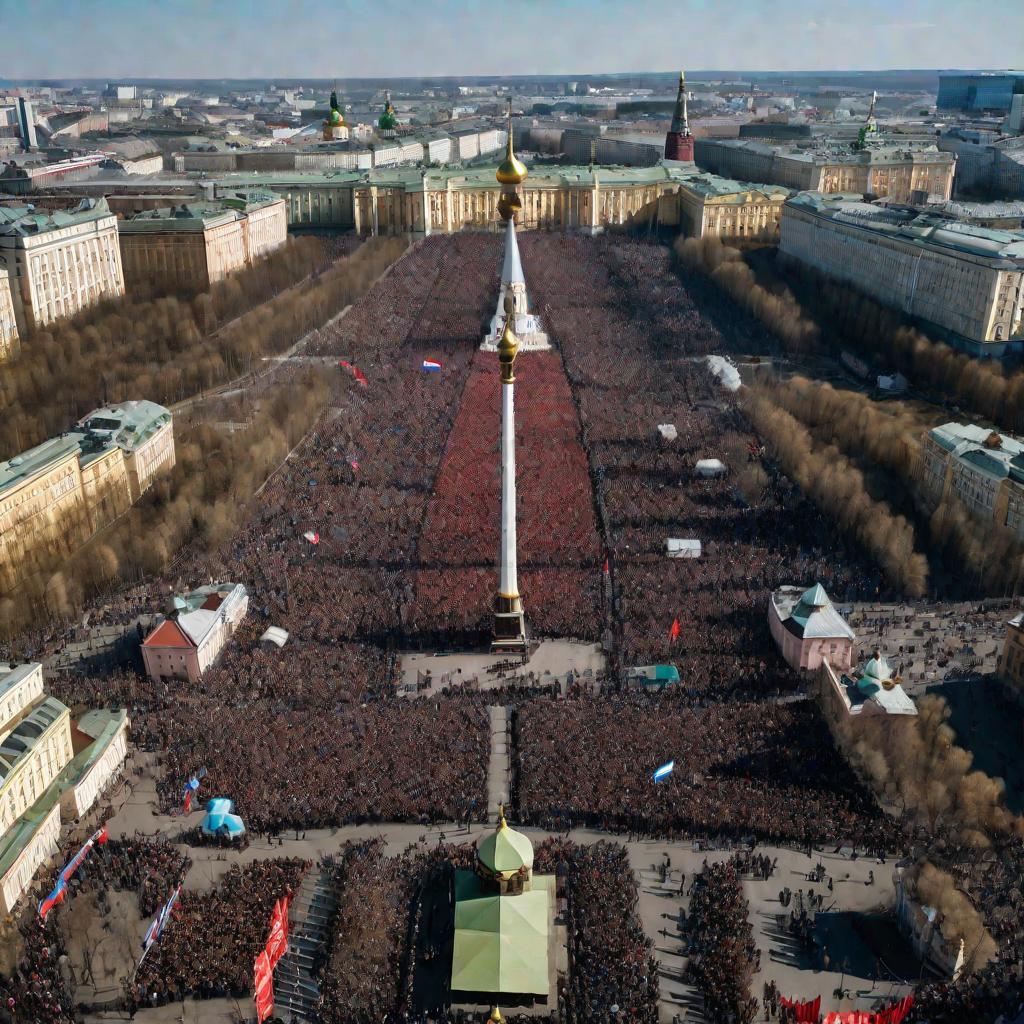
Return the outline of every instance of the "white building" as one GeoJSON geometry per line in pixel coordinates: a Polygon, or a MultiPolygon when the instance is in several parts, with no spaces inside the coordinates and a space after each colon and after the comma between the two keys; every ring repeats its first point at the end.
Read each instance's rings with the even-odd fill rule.
{"type": "Polygon", "coordinates": [[[117,774],[126,754],[128,721],[126,712],[91,711],[78,723],[73,723],[68,708],[57,699],[44,693],[42,666],[37,663],[18,666],[0,665],[0,799],[0,910],[11,913],[21,895],[29,888],[39,868],[57,852],[62,815],[69,821],[88,811],[117,774]]]}
{"type": "Polygon", "coordinates": [[[1024,351],[1024,233],[990,229],[907,210],[880,207],[850,196],[804,192],[785,202],[780,227],[780,253],[830,278],[845,282],[883,304],[902,311],[951,344],[977,355],[999,357],[1011,351],[1024,351]]]}
{"type": "Polygon", "coordinates": [[[222,583],[201,587],[183,598],[175,598],[175,611],[149,634],[141,647],[147,674],[154,680],[173,678],[196,682],[213,662],[245,616],[248,606],[248,592],[242,584],[222,583]]]}
{"type": "Polygon", "coordinates": [[[74,211],[45,213],[30,205],[0,207],[0,269],[6,270],[19,331],[23,338],[29,330],[72,315],[101,300],[124,295],[124,280],[118,243],[117,219],[104,200],[84,200],[74,211]]]}

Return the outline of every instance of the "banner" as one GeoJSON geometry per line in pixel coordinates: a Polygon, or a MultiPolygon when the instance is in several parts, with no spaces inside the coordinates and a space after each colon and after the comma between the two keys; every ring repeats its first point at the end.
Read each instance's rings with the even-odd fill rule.
{"type": "Polygon", "coordinates": [[[54,888],[48,896],[41,900],[38,906],[40,920],[45,921],[47,915],[54,906],[62,902],[65,896],[67,883],[82,864],[95,846],[106,844],[108,837],[106,826],[103,826],[86,842],[64,867],[59,874],[54,888]]]}
{"type": "Polygon", "coordinates": [[[825,1018],[824,1024],[901,1024],[914,1005],[913,995],[909,995],[881,1011],[850,1011],[829,1013],[825,1018]]]}
{"type": "Polygon", "coordinates": [[[274,1000],[273,995],[272,970],[267,953],[263,951],[257,957],[254,964],[255,1005],[258,1023],[262,1024],[272,1013],[274,1000]]]}
{"type": "Polygon", "coordinates": [[[799,1024],[817,1024],[820,1011],[821,996],[820,995],[812,1001],[801,1002],[780,997],[780,1005],[794,1011],[795,1021],[799,1024]]]}
{"type": "Polygon", "coordinates": [[[275,969],[278,962],[287,950],[288,940],[288,898],[276,901],[271,920],[269,936],[265,948],[269,961],[271,970],[275,969]]]}

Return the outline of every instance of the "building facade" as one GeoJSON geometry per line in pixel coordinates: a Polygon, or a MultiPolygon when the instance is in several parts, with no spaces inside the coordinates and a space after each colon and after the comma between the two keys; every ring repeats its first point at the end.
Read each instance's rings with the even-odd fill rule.
{"type": "Polygon", "coordinates": [[[126,282],[130,286],[157,283],[162,287],[207,290],[211,285],[273,251],[286,242],[288,221],[285,201],[272,193],[236,193],[214,203],[188,201],[174,206],[145,210],[120,221],[119,241],[126,282]]]}
{"type": "Polygon", "coordinates": [[[1024,199],[1024,136],[1005,136],[997,132],[962,128],[956,128],[940,136],[938,143],[940,149],[955,155],[957,163],[954,184],[956,195],[978,195],[993,199],[1024,199]]]}
{"type": "MultiPolygon", "coordinates": [[[[633,225],[727,238],[774,238],[787,191],[773,186],[755,185],[723,179],[681,165],[644,168],[589,166],[534,169],[521,188],[522,209],[517,216],[517,228],[598,233],[607,229],[633,225]]],[[[415,171],[397,169],[388,171],[271,175],[241,175],[215,180],[208,186],[213,196],[225,196],[242,187],[270,190],[285,199],[289,225],[337,228],[367,234],[428,234],[472,230],[498,230],[503,227],[497,212],[501,189],[487,170],[459,171],[443,170],[415,171]]]]}
{"type": "Polygon", "coordinates": [[[1008,111],[1015,87],[1024,88],[1024,72],[978,72],[970,73],[956,72],[940,73],[938,94],[936,106],[938,110],[987,111],[1008,111]]]}
{"type": "Polygon", "coordinates": [[[1019,614],[1007,623],[1007,633],[997,672],[999,678],[1011,699],[1024,706],[1024,614],[1019,614]]]}
{"type": "Polygon", "coordinates": [[[72,821],[88,811],[120,770],[127,752],[127,712],[91,711],[75,724],[66,705],[44,692],[42,666],[37,663],[18,666],[0,665],[0,767],[4,776],[0,788],[0,908],[5,915],[12,912],[22,894],[30,887],[39,868],[58,852],[61,818],[72,821]]]}
{"type": "Polygon", "coordinates": [[[1024,539],[1024,442],[977,425],[951,422],[930,430],[922,442],[920,471],[918,476],[929,510],[933,510],[943,501],[953,497],[979,522],[1009,529],[1019,538],[1024,539]]]}
{"type": "Polygon", "coordinates": [[[173,426],[170,411],[151,402],[126,402],[100,410],[83,419],[76,429],[0,464],[0,593],[10,592],[29,574],[52,570],[52,566],[78,549],[94,534],[118,518],[149,487],[156,475],[174,466],[173,426]]]}
{"type": "Polygon", "coordinates": [[[154,681],[170,678],[197,682],[212,664],[245,616],[248,608],[248,592],[242,584],[223,583],[204,586],[181,598],[175,598],[175,610],[149,634],[142,645],[142,654],[147,674],[154,681]]]}
{"type": "Polygon", "coordinates": [[[826,660],[841,670],[852,667],[855,634],[835,608],[822,586],[817,584],[804,592],[797,586],[783,586],[771,595],[768,609],[769,631],[784,660],[794,669],[816,672],[826,660]]]}
{"type": "Polygon", "coordinates": [[[19,337],[18,329],[8,273],[5,267],[0,267],[0,362],[6,359],[17,349],[19,337]]]}
{"type": "Polygon", "coordinates": [[[695,159],[699,167],[728,178],[769,183],[800,191],[813,190],[828,194],[841,193],[869,194],[908,203],[916,191],[947,198],[951,197],[956,158],[954,154],[941,151],[934,145],[888,142],[874,142],[859,151],[848,145],[821,145],[805,148],[754,140],[697,138],[694,145],[695,159]]]}
{"type": "Polygon", "coordinates": [[[898,309],[956,347],[982,357],[998,357],[1024,349],[1024,234],[993,230],[908,210],[888,209],[859,201],[855,196],[826,196],[809,191],[786,201],[780,225],[780,254],[831,278],[845,282],[885,305],[898,309]]]}
{"type": "Polygon", "coordinates": [[[74,211],[42,213],[29,206],[0,206],[0,268],[6,270],[18,329],[23,338],[29,331],[65,317],[72,316],[96,302],[124,294],[124,280],[118,241],[117,220],[103,199],[83,201],[74,211]]]}

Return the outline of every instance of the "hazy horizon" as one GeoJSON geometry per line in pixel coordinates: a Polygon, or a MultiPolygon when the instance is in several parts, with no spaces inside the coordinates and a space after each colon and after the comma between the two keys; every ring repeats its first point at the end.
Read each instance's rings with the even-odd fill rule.
{"type": "Polygon", "coordinates": [[[506,15],[498,4],[445,0],[427,4],[405,0],[381,0],[372,4],[300,0],[260,5],[248,0],[167,0],[159,5],[143,0],[36,0],[24,6],[1,0],[0,70],[7,79],[283,79],[634,74],[674,70],[680,66],[757,73],[900,71],[1013,67],[1021,61],[1020,39],[1024,39],[1024,5],[1017,0],[917,0],[894,10],[888,0],[866,0],[825,10],[809,0],[779,0],[773,5],[737,0],[727,5],[697,0],[650,0],[632,7],[607,0],[522,0],[506,15]]]}

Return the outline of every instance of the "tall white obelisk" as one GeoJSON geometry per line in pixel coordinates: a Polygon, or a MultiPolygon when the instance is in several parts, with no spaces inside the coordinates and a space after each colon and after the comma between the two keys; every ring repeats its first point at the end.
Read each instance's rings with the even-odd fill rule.
{"type": "Polygon", "coordinates": [[[495,602],[494,638],[492,644],[493,649],[523,651],[526,647],[525,624],[522,602],[518,590],[517,567],[517,505],[516,482],[514,394],[514,364],[519,348],[518,340],[510,327],[514,317],[514,299],[509,293],[505,301],[505,325],[497,347],[501,376],[502,414],[501,429],[501,538],[498,593],[495,602]]]}
{"type": "MultiPolygon", "coordinates": [[[[504,324],[496,345],[501,373],[502,410],[501,441],[501,544],[499,556],[499,584],[494,606],[494,637],[491,648],[503,651],[525,652],[527,648],[523,607],[518,590],[517,567],[515,431],[514,404],[514,363],[521,344],[515,332],[517,291],[502,281],[504,324]]],[[[515,242],[514,219],[522,204],[515,188],[527,177],[527,169],[513,154],[512,143],[511,107],[510,108],[506,158],[498,167],[496,177],[503,187],[498,206],[499,214],[506,223],[506,246],[513,246],[514,250],[506,249],[506,266],[512,257],[519,267],[518,248],[515,242]]],[[[525,305],[525,283],[520,301],[525,305]]]]}

